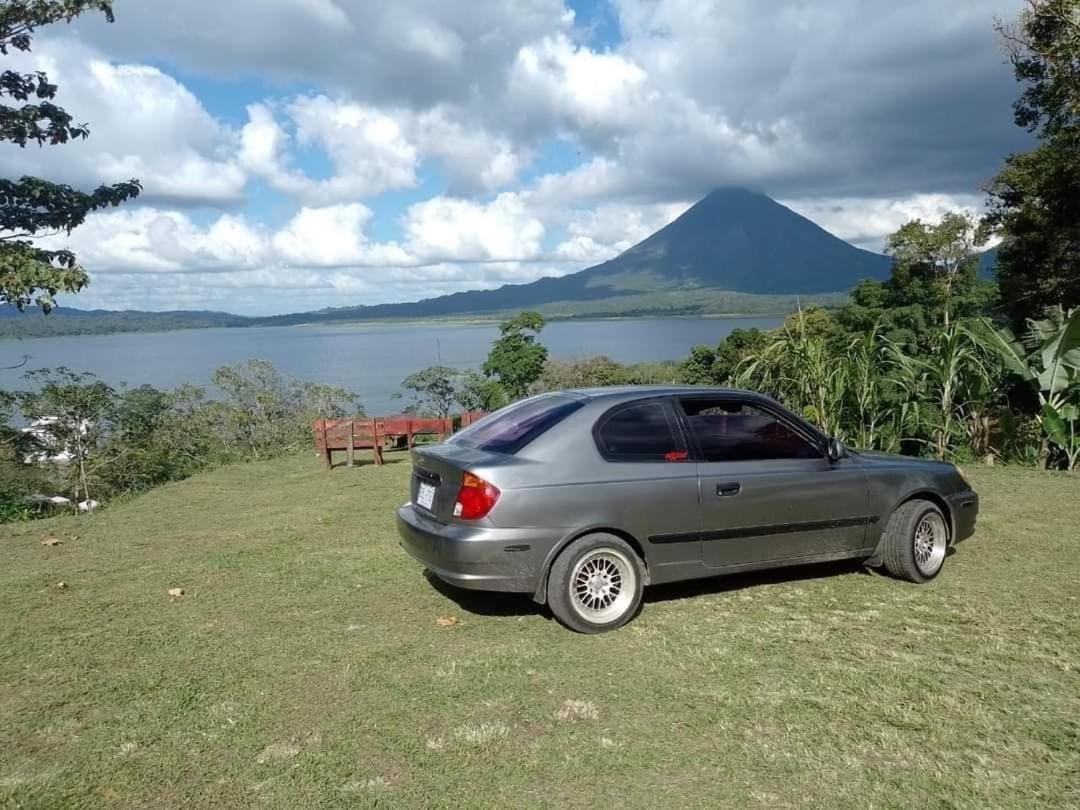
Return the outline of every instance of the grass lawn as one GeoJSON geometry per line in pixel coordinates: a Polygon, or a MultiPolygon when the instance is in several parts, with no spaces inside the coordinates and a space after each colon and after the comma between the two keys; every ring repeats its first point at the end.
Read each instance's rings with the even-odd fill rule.
{"type": "Polygon", "coordinates": [[[570,634],[524,596],[465,595],[433,587],[397,545],[392,511],[406,493],[407,463],[327,472],[307,457],[227,468],[149,493],[98,515],[0,527],[0,805],[25,806],[567,806],[891,807],[1080,806],[1080,477],[1015,470],[973,470],[983,507],[978,533],[951,557],[938,581],[920,588],[845,564],[653,589],[639,618],[617,633],[594,637],[570,634]]]}

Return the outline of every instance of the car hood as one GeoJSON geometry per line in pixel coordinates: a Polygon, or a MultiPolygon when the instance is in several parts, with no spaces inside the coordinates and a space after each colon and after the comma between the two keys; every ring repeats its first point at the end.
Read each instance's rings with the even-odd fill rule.
{"type": "Polygon", "coordinates": [[[886,466],[893,467],[902,466],[914,469],[918,468],[939,471],[953,469],[954,465],[947,462],[875,451],[851,450],[851,454],[861,465],[869,467],[886,466]]]}

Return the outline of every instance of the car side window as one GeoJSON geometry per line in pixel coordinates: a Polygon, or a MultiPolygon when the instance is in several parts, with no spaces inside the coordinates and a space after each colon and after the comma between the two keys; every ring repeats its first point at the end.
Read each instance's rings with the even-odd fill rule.
{"type": "Polygon", "coordinates": [[[681,404],[686,415],[690,430],[697,443],[704,461],[737,461],[823,458],[820,449],[776,417],[759,407],[737,400],[683,400],[681,404]]]}
{"type": "Polygon", "coordinates": [[[686,448],[668,405],[661,400],[647,400],[617,407],[603,416],[599,422],[594,433],[598,449],[603,457],[611,461],[668,462],[685,460],[687,456],[686,448]]]}

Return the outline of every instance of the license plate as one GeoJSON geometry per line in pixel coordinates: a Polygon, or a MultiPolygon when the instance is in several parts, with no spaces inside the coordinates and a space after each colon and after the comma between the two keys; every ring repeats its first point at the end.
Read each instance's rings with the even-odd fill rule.
{"type": "Polygon", "coordinates": [[[436,489],[433,485],[425,483],[420,483],[417,498],[417,504],[426,509],[431,510],[433,505],[436,489]]]}

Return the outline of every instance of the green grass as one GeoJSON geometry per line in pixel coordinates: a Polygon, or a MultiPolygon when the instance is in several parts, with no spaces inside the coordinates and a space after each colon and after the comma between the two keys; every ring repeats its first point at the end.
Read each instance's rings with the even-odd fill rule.
{"type": "Polygon", "coordinates": [[[307,456],[271,463],[230,467],[155,491],[95,516],[0,527],[0,800],[14,806],[441,806],[1022,807],[1080,805],[1080,478],[1020,470],[975,470],[984,505],[978,533],[951,557],[938,581],[922,588],[842,565],[654,589],[637,621],[612,635],[571,635],[525,597],[463,596],[434,588],[397,546],[392,516],[406,489],[406,464],[326,472],[307,456]],[[64,541],[53,548],[40,544],[50,534],[64,541]]]}

